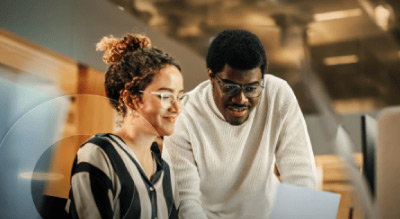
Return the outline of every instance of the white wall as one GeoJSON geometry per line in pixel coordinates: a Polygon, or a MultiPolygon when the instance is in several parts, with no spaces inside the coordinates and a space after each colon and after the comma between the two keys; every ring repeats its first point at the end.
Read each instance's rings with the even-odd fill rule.
{"type": "Polygon", "coordinates": [[[100,70],[105,71],[107,67],[101,60],[102,52],[95,52],[95,44],[100,40],[102,36],[112,34],[116,36],[120,36],[126,33],[133,31],[146,34],[152,41],[153,45],[170,53],[182,64],[184,78],[190,78],[190,80],[185,80],[185,89],[189,90],[193,88],[200,82],[207,79],[207,75],[204,58],[195,53],[186,47],[156,31],[131,15],[124,11],[118,10],[117,6],[106,0],[20,0],[0,0],[0,28],[4,29],[20,36],[40,45],[79,61],[81,63],[100,70]]]}
{"type": "MultiPolygon", "coordinates": [[[[313,148],[314,154],[335,154],[335,150],[328,140],[324,131],[325,130],[322,125],[321,117],[318,115],[305,115],[305,118],[311,141],[313,148]]],[[[353,152],[361,152],[361,116],[363,113],[357,113],[355,114],[339,115],[339,119],[340,119],[344,128],[349,134],[352,141],[354,145],[353,152]]],[[[375,111],[373,112],[367,112],[365,113],[375,118],[376,118],[379,112],[375,111]]]]}

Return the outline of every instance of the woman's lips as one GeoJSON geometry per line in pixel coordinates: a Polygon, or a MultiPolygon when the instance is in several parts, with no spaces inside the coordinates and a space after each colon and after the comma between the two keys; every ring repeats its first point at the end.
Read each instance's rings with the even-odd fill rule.
{"type": "Polygon", "coordinates": [[[167,117],[163,117],[167,122],[171,123],[175,123],[176,119],[176,116],[169,116],[167,117]]]}

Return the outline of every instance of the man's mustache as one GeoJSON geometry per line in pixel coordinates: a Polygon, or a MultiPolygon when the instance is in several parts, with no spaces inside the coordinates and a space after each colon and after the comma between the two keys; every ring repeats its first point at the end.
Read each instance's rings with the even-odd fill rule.
{"type": "Polygon", "coordinates": [[[250,108],[250,105],[246,105],[236,104],[229,104],[227,105],[226,106],[226,107],[230,107],[241,108],[250,108]]]}

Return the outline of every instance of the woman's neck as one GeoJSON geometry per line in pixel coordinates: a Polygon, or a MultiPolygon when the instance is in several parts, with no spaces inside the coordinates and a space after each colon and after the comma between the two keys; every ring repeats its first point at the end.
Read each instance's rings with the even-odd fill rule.
{"type": "Polygon", "coordinates": [[[150,148],[153,142],[157,136],[151,135],[146,133],[142,133],[141,131],[134,127],[130,128],[126,127],[122,127],[122,128],[115,132],[113,133],[115,134],[122,138],[128,147],[132,149],[134,151],[140,152],[142,154],[147,154],[144,152],[150,152],[150,148]]]}
{"type": "Polygon", "coordinates": [[[145,173],[149,179],[151,179],[155,168],[154,163],[154,159],[151,152],[151,146],[153,142],[157,136],[153,134],[144,131],[143,127],[136,125],[132,126],[124,124],[118,131],[114,132],[114,134],[122,138],[128,147],[132,150],[142,167],[145,173]]]}

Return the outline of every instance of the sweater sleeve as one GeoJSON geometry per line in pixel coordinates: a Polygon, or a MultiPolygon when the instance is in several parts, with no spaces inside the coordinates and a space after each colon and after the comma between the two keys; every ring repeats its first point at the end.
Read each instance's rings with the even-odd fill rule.
{"type": "Polygon", "coordinates": [[[164,139],[164,145],[167,149],[170,156],[178,188],[178,192],[180,201],[179,206],[179,210],[180,218],[187,218],[206,219],[207,217],[202,207],[202,204],[200,198],[201,193],[200,190],[200,179],[197,165],[194,157],[193,150],[190,140],[188,129],[185,125],[183,120],[184,120],[183,114],[181,114],[175,126],[174,134],[164,139]]]}
{"type": "Polygon", "coordinates": [[[281,130],[279,133],[277,146],[275,152],[277,166],[280,176],[282,182],[303,186],[316,189],[317,187],[317,174],[316,167],[311,144],[305,121],[295,96],[289,85],[285,82],[278,98],[283,102],[280,106],[281,118],[281,130]]]}

